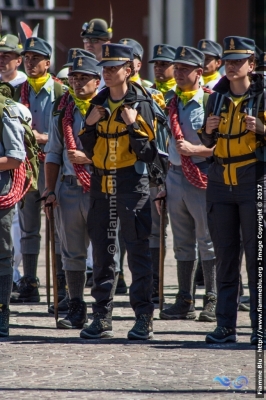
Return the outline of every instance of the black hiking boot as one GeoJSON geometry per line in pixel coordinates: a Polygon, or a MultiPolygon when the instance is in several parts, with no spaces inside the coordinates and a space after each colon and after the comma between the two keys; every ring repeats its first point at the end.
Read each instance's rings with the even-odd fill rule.
{"type": "Polygon", "coordinates": [[[57,328],[64,329],[78,329],[83,328],[84,324],[88,321],[87,312],[87,307],[85,302],[77,298],[76,298],[69,300],[69,310],[67,316],[63,319],[59,320],[57,323],[57,328]]]}
{"type": "Polygon", "coordinates": [[[0,304],[0,337],[8,337],[9,335],[9,319],[10,311],[7,307],[6,305],[0,304]]]}
{"type": "MultiPolygon", "coordinates": [[[[69,308],[69,300],[70,302],[68,290],[66,290],[66,294],[64,298],[58,303],[58,313],[64,313],[68,312],[69,308]]],[[[54,314],[54,305],[52,305],[48,308],[48,312],[52,314],[54,314]]]]}
{"type": "Polygon", "coordinates": [[[97,313],[93,313],[93,322],[80,332],[80,337],[83,338],[88,339],[107,338],[111,338],[114,336],[112,328],[112,318],[111,314],[107,314],[101,313],[95,312],[97,313]]]}
{"type": "Polygon", "coordinates": [[[194,306],[193,302],[190,297],[188,298],[181,294],[177,294],[176,298],[176,302],[173,305],[166,309],[163,309],[160,313],[160,318],[169,320],[170,319],[195,319],[196,315],[194,306]]]}
{"type": "Polygon", "coordinates": [[[133,340],[143,340],[152,339],[153,337],[153,315],[151,314],[140,314],[136,316],[136,321],[133,327],[128,333],[128,339],[133,340]]]}
{"type": "Polygon", "coordinates": [[[232,342],[236,342],[239,340],[238,339],[235,328],[232,328],[217,326],[214,331],[206,335],[206,343],[219,343],[232,342]]]}
{"type": "Polygon", "coordinates": [[[23,276],[17,283],[17,292],[12,292],[11,295],[10,299],[10,303],[36,302],[40,302],[40,297],[39,293],[38,288],[40,285],[39,280],[38,278],[34,278],[30,276],[23,276]]]}
{"type": "Polygon", "coordinates": [[[203,310],[199,315],[199,321],[214,322],[216,321],[216,312],[215,314],[217,299],[216,295],[212,294],[213,293],[209,293],[203,296],[203,310]]]}

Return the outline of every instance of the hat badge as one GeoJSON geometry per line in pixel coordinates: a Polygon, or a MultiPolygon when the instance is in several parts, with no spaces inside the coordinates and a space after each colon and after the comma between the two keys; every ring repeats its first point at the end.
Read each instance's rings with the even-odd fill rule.
{"type": "Polygon", "coordinates": [[[201,47],[203,49],[207,48],[206,47],[206,43],[207,42],[203,41],[201,47]]]}
{"type": "Polygon", "coordinates": [[[105,48],[105,57],[110,57],[110,53],[109,48],[107,45],[105,48]]]}
{"type": "Polygon", "coordinates": [[[181,57],[184,57],[186,52],[186,48],[185,50],[184,46],[180,54],[181,57]]]}
{"type": "Polygon", "coordinates": [[[82,58],[79,58],[78,62],[77,66],[78,64],[78,67],[81,67],[82,65],[82,58]]]}
{"type": "Polygon", "coordinates": [[[5,36],[1,38],[0,45],[5,45],[6,39],[7,41],[7,36],[5,36]]]}
{"type": "Polygon", "coordinates": [[[34,44],[34,40],[32,37],[29,47],[34,47],[35,43],[34,44]]]}
{"type": "Polygon", "coordinates": [[[77,52],[75,48],[72,54],[72,59],[77,57],[77,52]]]}
{"type": "Polygon", "coordinates": [[[231,50],[235,50],[235,45],[233,37],[232,39],[231,37],[229,49],[231,50]]]}
{"type": "Polygon", "coordinates": [[[92,33],[94,29],[94,23],[93,21],[87,30],[88,33],[92,33]]]}
{"type": "Polygon", "coordinates": [[[157,55],[161,55],[162,53],[162,48],[163,47],[159,46],[157,51],[157,55]]]}
{"type": "Polygon", "coordinates": [[[125,39],[123,42],[124,45],[127,45],[128,41],[125,39]]]}
{"type": "Polygon", "coordinates": [[[264,55],[264,61],[266,61],[266,52],[264,55]]]}

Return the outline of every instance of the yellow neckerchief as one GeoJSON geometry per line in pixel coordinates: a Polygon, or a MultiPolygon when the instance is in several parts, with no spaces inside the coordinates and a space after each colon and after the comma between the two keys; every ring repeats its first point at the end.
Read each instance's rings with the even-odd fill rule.
{"type": "Polygon", "coordinates": [[[165,94],[176,85],[176,82],[174,78],[173,78],[165,82],[160,82],[156,80],[155,79],[156,89],[160,91],[164,94],[165,94]]]}
{"type": "Polygon", "coordinates": [[[180,88],[177,87],[176,89],[176,93],[177,95],[181,100],[184,106],[185,105],[195,96],[199,89],[197,89],[193,91],[188,91],[182,92],[180,88]]]}
{"type": "Polygon", "coordinates": [[[69,93],[73,99],[75,97],[74,90],[73,88],[69,86],[69,90],[68,88],[69,93]]]}
{"type": "Polygon", "coordinates": [[[141,75],[137,74],[135,75],[131,77],[130,76],[130,81],[133,82],[137,82],[137,84],[140,80],[140,76],[141,75]]]}
{"type": "Polygon", "coordinates": [[[121,107],[119,106],[123,103],[124,99],[124,97],[122,100],[116,101],[111,100],[110,96],[109,98],[108,96],[108,104],[112,114],[116,108],[121,107]]]}
{"type": "Polygon", "coordinates": [[[33,89],[36,94],[39,93],[42,88],[48,80],[50,78],[50,74],[48,72],[46,75],[38,78],[32,78],[28,77],[27,80],[30,85],[33,89]]]}
{"type": "Polygon", "coordinates": [[[211,81],[215,80],[220,77],[220,73],[217,71],[215,71],[215,73],[211,75],[207,76],[202,76],[204,82],[204,86],[205,85],[211,81]]]}
{"type": "Polygon", "coordinates": [[[81,114],[83,117],[85,116],[88,109],[89,108],[92,97],[91,97],[88,99],[79,99],[74,95],[72,96],[76,106],[79,110],[81,114]]]}

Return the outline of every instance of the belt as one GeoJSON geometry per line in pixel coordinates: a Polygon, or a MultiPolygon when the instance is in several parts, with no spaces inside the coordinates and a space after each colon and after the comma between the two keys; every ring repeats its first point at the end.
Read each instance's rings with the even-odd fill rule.
{"type": "MultiPolygon", "coordinates": [[[[194,164],[200,169],[203,168],[201,169],[207,168],[209,167],[209,163],[206,161],[204,161],[202,162],[194,164]]],[[[175,171],[180,171],[182,169],[182,165],[177,166],[172,164],[171,162],[170,164],[170,169],[174,170],[175,171]]]]}
{"type": "Polygon", "coordinates": [[[230,157],[225,158],[217,157],[216,155],[212,156],[214,157],[215,164],[216,163],[220,165],[224,165],[232,163],[236,163],[249,160],[256,159],[256,155],[255,152],[254,152],[243,155],[230,157]]]}
{"type": "Polygon", "coordinates": [[[131,171],[135,171],[135,167],[134,166],[130,166],[116,169],[112,169],[110,170],[97,168],[94,166],[91,165],[89,166],[91,174],[98,176],[104,176],[113,175],[111,176],[119,175],[123,175],[123,173],[127,173],[131,171]]]}
{"type": "Polygon", "coordinates": [[[76,176],[72,175],[62,175],[61,181],[63,181],[74,185],[81,186],[82,186],[81,182],[79,180],[76,176]]]}

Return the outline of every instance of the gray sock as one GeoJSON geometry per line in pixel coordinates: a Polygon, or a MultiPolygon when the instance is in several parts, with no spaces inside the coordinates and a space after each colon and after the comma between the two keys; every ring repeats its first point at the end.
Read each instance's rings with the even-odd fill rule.
{"type": "Polygon", "coordinates": [[[34,278],[36,278],[37,272],[38,258],[38,254],[24,254],[22,255],[23,263],[23,267],[24,275],[30,276],[34,278]]]}
{"type": "Polygon", "coordinates": [[[56,254],[56,274],[59,275],[63,275],[65,274],[63,269],[62,269],[63,267],[61,254],[56,254]]]}
{"type": "Polygon", "coordinates": [[[179,289],[179,293],[186,295],[190,294],[189,295],[193,298],[193,290],[194,278],[197,265],[197,260],[194,260],[190,261],[178,261],[177,264],[177,273],[179,289]]]}
{"type": "Polygon", "coordinates": [[[202,267],[203,271],[204,279],[206,294],[211,292],[211,293],[215,294],[217,293],[216,284],[216,266],[215,264],[216,260],[214,259],[210,260],[202,260],[202,267]]]}
{"type": "Polygon", "coordinates": [[[3,275],[5,276],[0,276],[0,304],[7,305],[5,306],[9,307],[11,293],[12,291],[13,280],[13,276],[11,275],[3,275]]]}
{"type": "Polygon", "coordinates": [[[76,298],[80,299],[82,302],[83,298],[83,295],[85,283],[85,271],[70,271],[66,270],[65,272],[67,285],[68,286],[69,296],[70,300],[76,298]]]}

